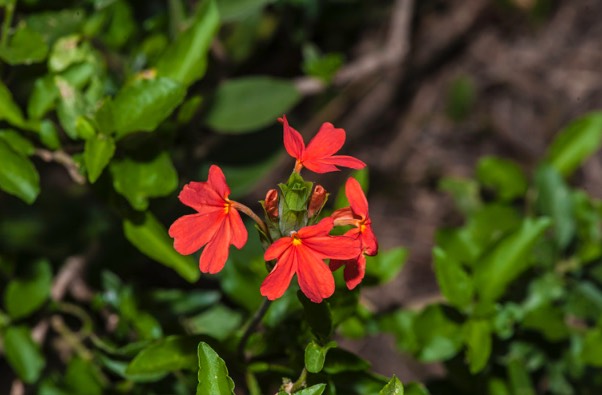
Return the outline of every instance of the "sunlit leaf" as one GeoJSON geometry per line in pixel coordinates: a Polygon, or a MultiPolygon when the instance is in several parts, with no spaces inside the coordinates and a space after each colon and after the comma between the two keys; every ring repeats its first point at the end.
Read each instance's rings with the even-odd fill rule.
{"type": "Polygon", "coordinates": [[[491,324],[488,320],[480,319],[471,319],[464,324],[464,340],[467,347],[466,358],[468,362],[471,374],[475,374],[483,370],[486,365],[492,350],[491,328],[491,324]]]}
{"type": "Polygon", "coordinates": [[[478,181],[484,186],[493,189],[502,201],[509,201],[522,196],[526,191],[528,184],[526,177],[520,167],[512,161],[491,156],[487,156],[480,159],[478,163],[476,172],[478,181]]]}
{"type": "Polygon", "coordinates": [[[404,389],[403,385],[399,379],[394,375],[391,379],[379,393],[379,395],[403,395],[404,393],[404,389]]]}
{"type": "Polygon", "coordinates": [[[435,248],[433,252],[434,256],[435,272],[441,292],[451,304],[461,309],[467,307],[472,301],[474,290],[472,281],[468,274],[461,264],[452,257],[448,255],[440,248],[435,248]]]}
{"type": "Polygon", "coordinates": [[[213,395],[218,394],[222,395],[233,394],[234,387],[234,383],[228,374],[228,370],[225,363],[213,349],[205,342],[198,343],[198,383],[196,395],[213,395]]]}
{"type": "Polygon", "coordinates": [[[94,183],[98,178],[111,159],[115,151],[115,143],[111,137],[103,134],[98,134],[93,137],[86,140],[84,151],[84,159],[86,166],[89,182],[94,183]]]}

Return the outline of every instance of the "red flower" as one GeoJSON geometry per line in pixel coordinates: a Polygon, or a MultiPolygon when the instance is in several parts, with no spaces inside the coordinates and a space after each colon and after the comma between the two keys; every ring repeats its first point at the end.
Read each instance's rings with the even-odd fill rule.
{"type": "Polygon", "coordinates": [[[218,166],[212,165],[209,171],[207,182],[191,182],[183,187],[179,195],[179,200],[199,213],[186,215],[176,220],[169,229],[169,234],[174,240],[174,247],[180,254],[187,255],[191,254],[205,246],[200,258],[199,266],[202,273],[217,273],[224,267],[231,244],[239,249],[243,247],[247,240],[247,231],[236,208],[236,203],[228,199],[230,191],[222,171],[218,166]]]}
{"type": "Polygon", "coordinates": [[[285,149],[292,157],[296,159],[295,170],[298,173],[304,166],[315,173],[326,173],[340,170],[336,166],[346,167],[354,169],[361,169],[367,165],[363,162],[350,156],[342,155],[333,155],[343,146],[346,137],[344,129],[336,128],[330,123],[323,123],[315,137],[309,143],[306,148],[300,133],[289,125],[285,115],[278,120],[283,123],[285,149]]]}
{"type": "Polygon", "coordinates": [[[261,294],[272,300],[276,299],[283,295],[288,287],[293,276],[296,272],[301,291],[313,302],[318,303],[333,294],[335,287],[334,279],[330,270],[323,260],[328,258],[339,259],[350,259],[358,256],[359,246],[358,240],[343,236],[329,236],[328,234],[334,225],[333,219],[329,217],[324,219],[315,225],[305,227],[296,232],[292,232],[291,237],[283,237],[276,241],[266,250],[264,257],[266,261],[277,259],[276,265],[264,281],[260,289],[261,294]]]}
{"type": "Polygon", "coordinates": [[[358,181],[353,178],[349,178],[346,183],[345,188],[346,195],[350,203],[350,207],[337,210],[331,215],[336,226],[352,225],[355,227],[345,233],[345,236],[351,237],[360,241],[361,248],[360,253],[351,259],[345,260],[331,260],[329,265],[333,272],[345,264],[344,276],[348,289],[353,289],[361,282],[364,276],[366,262],[365,255],[373,256],[377,254],[378,250],[378,243],[371,226],[371,221],[368,211],[368,203],[364,194],[358,181]]]}

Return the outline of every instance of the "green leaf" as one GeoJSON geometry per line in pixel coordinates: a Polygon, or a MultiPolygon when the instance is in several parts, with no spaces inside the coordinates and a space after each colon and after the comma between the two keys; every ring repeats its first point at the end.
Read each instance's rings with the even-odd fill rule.
{"type": "Polygon", "coordinates": [[[220,132],[237,134],[251,132],[274,123],[278,117],[289,110],[297,104],[301,97],[293,83],[287,80],[259,76],[228,80],[218,87],[213,103],[207,115],[206,122],[213,129],[220,132]]]}
{"type": "Polygon", "coordinates": [[[468,117],[476,99],[476,90],[474,81],[470,76],[462,75],[453,80],[447,92],[447,107],[446,112],[451,119],[457,121],[461,121],[468,117]]]}
{"type": "Polygon", "coordinates": [[[366,371],[370,369],[370,363],[362,358],[346,350],[338,348],[333,348],[328,354],[323,368],[325,372],[331,375],[338,374],[344,372],[353,372],[366,371]]]}
{"type": "Polygon", "coordinates": [[[92,361],[85,360],[79,357],[74,357],[69,363],[65,375],[65,384],[74,394],[101,395],[103,392],[103,384],[104,378],[98,366],[92,361]]]}
{"type": "Polygon", "coordinates": [[[404,386],[405,394],[406,395],[430,395],[428,390],[423,384],[417,383],[410,383],[404,386]]]}
{"type": "Polygon", "coordinates": [[[45,360],[38,346],[31,337],[29,328],[22,326],[16,326],[7,328],[4,334],[4,353],[8,362],[19,378],[28,384],[34,383],[39,377],[45,365],[45,360]]]}
{"type": "Polygon", "coordinates": [[[319,395],[323,394],[323,393],[326,388],[326,384],[321,383],[323,384],[317,384],[294,393],[296,395],[319,395]]]}
{"type": "Polygon", "coordinates": [[[218,304],[200,314],[184,320],[184,324],[190,333],[197,334],[205,334],[221,341],[225,340],[241,327],[242,321],[242,314],[221,304],[218,304]]]}
{"type": "Polygon", "coordinates": [[[492,347],[491,330],[491,324],[488,320],[478,319],[471,319],[464,324],[464,338],[467,348],[466,358],[469,364],[469,367],[471,374],[475,374],[481,371],[486,365],[490,355],[492,347]]]}
{"type": "Polygon", "coordinates": [[[501,201],[509,201],[523,196],[526,191],[528,186],[528,182],[522,170],[515,162],[509,160],[491,156],[487,156],[480,159],[477,166],[477,180],[484,186],[495,190],[501,201]]]}
{"type": "Polygon", "coordinates": [[[170,158],[168,152],[163,152],[150,161],[146,162],[139,162],[129,158],[121,160],[116,160],[111,162],[109,168],[113,178],[113,185],[116,191],[125,197],[136,210],[147,210],[149,202],[148,198],[167,196],[177,188],[178,180],[178,176],[170,158]]]}
{"type": "Polygon", "coordinates": [[[593,112],[578,119],[572,122],[562,130],[552,143],[548,151],[547,157],[553,167],[557,170],[564,176],[568,176],[578,167],[591,155],[599,149],[602,143],[602,112],[593,112]]]}
{"type": "Polygon", "coordinates": [[[0,167],[0,188],[6,192],[19,198],[29,204],[33,203],[37,197],[40,191],[39,182],[39,176],[37,171],[32,162],[26,157],[16,152],[4,141],[0,139],[0,158],[2,158],[2,164],[0,167]]]}
{"type": "Polygon", "coordinates": [[[57,73],[65,70],[70,66],[74,64],[91,60],[92,48],[89,42],[85,41],[78,35],[70,35],[59,38],[53,46],[48,62],[48,68],[53,72],[57,73]]]}
{"type": "Polygon", "coordinates": [[[313,373],[319,373],[322,369],[329,349],[336,347],[336,342],[330,342],[324,346],[320,346],[316,341],[313,340],[306,346],[304,356],[305,366],[308,372],[313,373]]]}
{"type": "Polygon", "coordinates": [[[81,92],[79,91],[65,79],[59,76],[54,79],[59,92],[59,100],[57,108],[57,113],[59,121],[64,130],[71,139],[75,139],[80,138],[84,139],[88,136],[80,135],[78,127],[78,118],[86,114],[88,106],[83,97],[81,92]]]}
{"type": "Polygon", "coordinates": [[[131,375],[144,375],[165,373],[183,369],[195,369],[197,357],[195,351],[195,347],[199,340],[199,336],[168,336],[153,343],[139,352],[126,369],[126,374],[131,375]]]}
{"type": "Polygon", "coordinates": [[[37,63],[43,61],[46,57],[48,53],[48,47],[42,35],[28,28],[26,25],[22,24],[18,28],[10,40],[7,46],[0,47],[0,58],[7,63],[12,65],[37,63]]]}
{"type": "Polygon", "coordinates": [[[55,103],[59,96],[59,92],[55,83],[54,77],[51,75],[46,75],[35,80],[34,86],[28,102],[27,111],[30,118],[36,119],[40,119],[49,111],[54,108],[55,103]]]}
{"type": "Polygon", "coordinates": [[[196,395],[212,395],[219,394],[221,395],[232,394],[235,386],[233,381],[228,375],[228,370],[225,363],[211,347],[205,342],[198,343],[198,364],[199,368],[198,375],[198,383],[196,395]]]}
{"type": "Polygon", "coordinates": [[[187,91],[182,84],[169,78],[158,78],[156,79],[140,79],[121,89],[114,99],[112,107],[117,139],[121,138],[133,132],[145,131],[149,132],[155,130],[161,122],[165,120],[182,101],[187,91]]]}
{"type": "Polygon", "coordinates": [[[172,246],[172,241],[169,237],[166,230],[158,220],[149,212],[146,212],[142,222],[137,222],[127,219],[123,222],[124,233],[127,239],[144,254],[168,267],[172,268],[186,280],[192,283],[197,281],[200,275],[197,265],[191,257],[181,255],[174,250],[172,246]]]}
{"type": "Polygon", "coordinates": [[[581,358],[586,364],[597,367],[602,367],[602,328],[595,328],[587,331],[584,337],[583,341],[583,345],[581,349],[581,358]]]}
{"type": "Polygon", "coordinates": [[[333,328],[332,323],[332,314],[329,306],[327,302],[316,303],[312,302],[299,290],[297,293],[297,297],[302,304],[305,312],[305,318],[315,336],[320,340],[324,341],[328,339],[332,333],[333,328]]]}
{"type": "Polygon", "coordinates": [[[412,329],[416,334],[418,345],[418,358],[424,362],[432,362],[446,360],[454,356],[460,350],[463,339],[460,326],[448,318],[445,314],[442,307],[438,305],[430,305],[416,317],[413,322],[412,329]]]}
{"type": "Polygon", "coordinates": [[[14,101],[11,93],[4,83],[0,79],[0,120],[5,120],[9,123],[15,126],[19,127],[23,127],[26,123],[23,117],[22,111],[14,101]]]}
{"type": "Polygon", "coordinates": [[[29,14],[26,18],[26,23],[29,28],[41,34],[49,44],[53,44],[58,38],[70,35],[77,32],[83,24],[86,14],[82,8],[66,8],[55,12],[44,12],[33,14],[29,14]]]}
{"type": "Polygon", "coordinates": [[[219,11],[220,18],[225,22],[239,21],[259,10],[260,10],[268,4],[273,2],[275,0],[217,0],[217,7],[219,11]]]}
{"type": "Polygon", "coordinates": [[[528,254],[535,243],[543,233],[550,226],[550,220],[546,218],[531,219],[527,218],[523,222],[520,228],[505,238],[492,249],[482,261],[474,267],[474,280],[475,288],[483,301],[494,301],[500,297],[504,292],[508,284],[524,271],[527,269],[531,262],[528,258],[528,254]]]}
{"type": "Polygon", "coordinates": [[[401,247],[397,247],[383,252],[379,252],[377,256],[366,256],[366,271],[364,280],[364,284],[369,285],[374,285],[387,283],[395,278],[405,265],[407,259],[408,253],[407,249],[401,247]]]}
{"type": "Polygon", "coordinates": [[[158,61],[156,67],[158,75],[164,77],[168,77],[179,82],[184,86],[188,86],[204,76],[207,66],[207,54],[214,36],[217,32],[219,25],[219,14],[214,0],[205,0],[199,7],[189,29],[182,33],[177,38],[162,55],[158,61]]]}
{"type": "Polygon", "coordinates": [[[404,389],[402,384],[400,380],[394,375],[391,379],[379,393],[379,395],[403,395],[404,393],[404,389]]]}
{"type": "Polygon", "coordinates": [[[20,154],[27,156],[31,156],[35,151],[35,147],[27,138],[23,137],[21,133],[11,129],[4,129],[0,131],[0,139],[7,143],[14,151],[20,154]]]}
{"type": "Polygon", "coordinates": [[[101,174],[103,170],[108,164],[113,156],[115,151],[115,143],[111,137],[103,134],[98,134],[86,141],[84,149],[84,160],[88,174],[88,178],[91,183],[95,182],[101,174]]]}
{"type": "Polygon", "coordinates": [[[42,260],[33,263],[30,267],[26,277],[22,278],[17,278],[9,282],[4,295],[5,307],[9,315],[14,319],[25,317],[36,310],[43,305],[50,295],[50,290],[52,283],[52,271],[48,261],[42,260]]]}
{"type": "Polygon", "coordinates": [[[514,358],[507,363],[507,367],[511,390],[511,394],[524,395],[537,395],[534,388],[526,366],[525,362],[516,358],[514,358]]]}
{"type": "Polygon", "coordinates": [[[459,262],[440,248],[436,247],[433,252],[434,256],[435,272],[441,292],[449,302],[450,304],[462,309],[466,308],[471,304],[474,292],[472,280],[459,262]]]}
{"type": "Polygon", "coordinates": [[[562,177],[555,168],[548,166],[542,166],[537,171],[535,175],[535,184],[537,188],[537,206],[540,213],[551,218],[553,222],[553,228],[556,241],[562,249],[566,248],[576,233],[576,222],[574,214],[574,206],[571,191],[564,181],[562,177]]]}

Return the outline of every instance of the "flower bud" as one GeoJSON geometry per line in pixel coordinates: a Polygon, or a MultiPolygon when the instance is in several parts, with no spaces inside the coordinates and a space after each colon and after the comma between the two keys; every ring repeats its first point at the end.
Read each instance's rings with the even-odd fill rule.
{"type": "Polygon", "coordinates": [[[327,199],[328,195],[327,191],[320,185],[316,184],[316,185],[310,199],[308,210],[308,217],[311,218],[315,215],[319,213],[323,207],[327,199]]]}
{"type": "Polygon", "coordinates": [[[265,200],[265,210],[268,216],[272,220],[278,219],[278,192],[276,189],[272,189],[267,192],[265,200]]]}

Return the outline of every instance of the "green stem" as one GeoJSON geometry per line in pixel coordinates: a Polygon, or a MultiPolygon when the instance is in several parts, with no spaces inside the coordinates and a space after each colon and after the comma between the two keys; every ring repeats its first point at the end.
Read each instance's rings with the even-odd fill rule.
{"type": "Polygon", "coordinates": [[[293,393],[305,387],[306,383],[307,375],[307,371],[304,367],[299,377],[295,383],[294,382],[291,389],[291,393],[293,393]]]}
{"type": "Polygon", "coordinates": [[[9,0],[5,7],[5,11],[3,23],[2,28],[2,34],[0,40],[0,46],[5,47],[7,43],[9,31],[11,26],[15,8],[16,8],[16,0],[9,0]]]}
{"type": "Polygon", "coordinates": [[[255,313],[249,322],[241,339],[238,346],[238,354],[241,360],[246,362],[245,349],[247,343],[250,337],[255,331],[257,327],[265,315],[268,309],[271,304],[271,300],[265,299],[264,300],[259,308],[255,313]]]}

